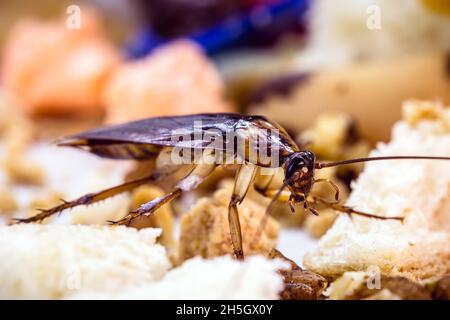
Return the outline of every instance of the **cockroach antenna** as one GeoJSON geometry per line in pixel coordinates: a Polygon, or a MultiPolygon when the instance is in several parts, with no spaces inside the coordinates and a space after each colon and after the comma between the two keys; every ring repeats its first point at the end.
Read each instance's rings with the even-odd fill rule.
{"type": "Polygon", "coordinates": [[[394,160],[405,159],[428,160],[450,160],[450,157],[443,157],[423,156],[386,156],[382,157],[372,157],[358,158],[339,161],[329,162],[315,162],[315,169],[319,169],[349,164],[366,162],[373,161],[394,160]]]}

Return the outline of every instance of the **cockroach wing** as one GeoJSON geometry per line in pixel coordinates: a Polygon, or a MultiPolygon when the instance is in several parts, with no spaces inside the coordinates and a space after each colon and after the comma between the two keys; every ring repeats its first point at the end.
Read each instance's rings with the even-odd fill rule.
{"type": "Polygon", "coordinates": [[[276,151],[283,157],[299,149],[296,144],[283,128],[261,116],[250,116],[228,113],[218,114],[199,114],[182,116],[162,117],[146,119],[118,125],[107,126],[82,133],[62,139],[58,144],[65,146],[79,147],[103,157],[118,159],[148,159],[156,156],[165,147],[196,149],[202,149],[211,148],[216,151],[239,154],[247,161],[260,165],[260,157],[252,157],[252,150],[258,147],[267,147],[269,153],[276,151]]]}

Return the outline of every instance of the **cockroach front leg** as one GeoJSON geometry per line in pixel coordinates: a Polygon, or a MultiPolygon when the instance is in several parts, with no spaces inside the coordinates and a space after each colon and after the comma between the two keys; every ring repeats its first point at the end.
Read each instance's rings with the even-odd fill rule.
{"type": "Polygon", "coordinates": [[[332,203],[338,204],[340,200],[340,190],[337,184],[335,183],[330,179],[314,179],[314,183],[326,183],[328,184],[333,188],[335,192],[334,197],[334,202],[332,203]]]}
{"type": "Polygon", "coordinates": [[[129,225],[131,221],[139,217],[145,216],[149,216],[162,206],[180,196],[182,192],[189,191],[194,189],[202,182],[213,172],[216,167],[216,164],[201,164],[194,167],[192,171],[184,178],[173,188],[171,192],[155,199],[142,205],[136,210],[128,214],[123,218],[117,221],[108,221],[112,224],[117,225],[129,225]]]}
{"type": "Polygon", "coordinates": [[[39,209],[40,213],[36,215],[29,218],[19,219],[13,219],[13,223],[24,223],[39,222],[51,216],[61,212],[68,209],[83,205],[89,205],[106,199],[125,192],[130,191],[144,184],[154,181],[159,180],[162,176],[156,172],[143,178],[127,182],[117,186],[110,188],[94,193],[87,194],[75,200],[71,201],[63,201],[61,204],[50,209],[39,209]]]}
{"type": "Polygon", "coordinates": [[[405,217],[386,217],[360,211],[344,205],[338,204],[334,202],[330,202],[326,200],[316,196],[310,196],[307,201],[309,206],[313,207],[313,208],[319,203],[321,203],[327,205],[332,208],[340,212],[346,213],[350,216],[352,215],[356,215],[365,217],[370,218],[382,220],[397,220],[403,222],[404,218],[405,217]]]}
{"type": "Polygon", "coordinates": [[[242,260],[244,257],[242,239],[242,235],[239,216],[237,205],[241,203],[245,197],[249,188],[252,183],[255,176],[257,167],[254,165],[249,163],[241,165],[237,173],[234,186],[233,191],[229,205],[228,210],[228,216],[230,232],[234,254],[238,260],[242,260]]]}
{"type": "Polygon", "coordinates": [[[284,202],[288,203],[292,211],[294,211],[294,203],[303,202],[305,199],[304,195],[300,194],[294,194],[289,190],[282,190],[281,193],[279,188],[271,188],[260,181],[257,181],[254,185],[255,190],[263,196],[271,199],[277,196],[277,201],[284,202]]]}
{"type": "MultiPolygon", "coordinates": [[[[259,193],[265,197],[269,198],[273,198],[277,193],[279,189],[260,189],[255,186],[255,190],[259,193]]],[[[278,199],[276,200],[283,202],[288,202],[293,199],[292,198],[291,196],[293,194],[288,190],[283,190],[279,195],[278,199]]]]}

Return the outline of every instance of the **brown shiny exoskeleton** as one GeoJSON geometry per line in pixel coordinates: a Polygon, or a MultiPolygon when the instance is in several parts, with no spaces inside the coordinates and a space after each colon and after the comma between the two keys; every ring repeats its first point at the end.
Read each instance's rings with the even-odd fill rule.
{"type": "Polygon", "coordinates": [[[194,115],[152,118],[119,125],[108,126],[75,135],[61,140],[59,145],[84,149],[99,156],[108,158],[141,160],[156,159],[157,165],[155,171],[144,177],[96,193],[88,194],[72,201],[65,201],[56,207],[42,211],[31,218],[15,220],[18,222],[38,222],[63,210],[82,205],[88,205],[131,190],[141,185],[157,181],[173,173],[182,167],[188,167],[188,174],[174,186],[170,192],[143,205],[120,220],[111,223],[128,225],[132,220],[142,216],[148,216],[155,212],[158,208],[176,198],[184,192],[194,189],[212,173],[218,166],[234,163],[239,165],[236,176],[234,188],[229,205],[229,226],[235,256],[239,259],[243,259],[242,237],[237,206],[243,201],[249,188],[252,184],[259,193],[273,199],[267,210],[269,214],[275,200],[286,201],[294,211],[294,204],[300,204],[313,213],[318,214],[315,208],[318,203],[326,204],[339,211],[379,219],[403,219],[399,217],[384,217],[358,211],[346,206],[339,204],[339,189],[331,180],[315,179],[314,171],[326,167],[366,161],[398,159],[417,159],[450,160],[450,157],[415,157],[405,156],[364,158],[325,163],[316,161],[313,152],[302,150],[282,127],[260,116],[251,116],[235,114],[198,114],[194,115]],[[327,200],[313,195],[311,191],[314,183],[326,182],[336,190],[334,200],[327,200]],[[280,170],[284,170],[284,179],[281,186],[274,184],[274,178],[280,170]],[[179,161],[173,155],[179,155],[183,161],[179,161]]]}

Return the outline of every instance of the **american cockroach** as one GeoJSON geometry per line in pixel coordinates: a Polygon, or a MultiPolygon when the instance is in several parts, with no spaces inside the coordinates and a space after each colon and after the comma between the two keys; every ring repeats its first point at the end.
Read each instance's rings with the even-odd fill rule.
{"type": "Polygon", "coordinates": [[[249,188],[252,184],[259,193],[273,199],[267,209],[268,214],[276,200],[287,202],[294,211],[294,204],[300,204],[306,209],[317,215],[316,205],[320,203],[327,205],[340,212],[378,219],[391,219],[402,220],[402,217],[385,217],[359,211],[339,203],[339,189],[331,180],[315,179],[314,172],[323,168],[369,161],[406,159],[450,160],[450,157],[410,156],[397,156],[362,158],[331,162],[318,162],[312,152],[301,149],[281,126],[261,116],[251,116],[235,114],[197,114],[193,115],[152,118],[119,125],[108,126],[82,133],[60,140],[58,145],[80,148],[99,156],[113,159],[156,160],[157,165],[155,171],[143,178],[127,182],[105,190],[85,195],[73,201],[65,201],[61,204],[29,218],[16,220],[16,222],[38,222],[64,210],[82,205],[88,205],[131,190],[141,185],[160,180],[182,167],[189,166],[189,173],[173,187],[169,193],[142,205],[135,211],[128,214],[120,220],[110,223],[127,225],[135,218],[150,215],[163,205],[178,197],[184,192],[194,189],[212,173],[218,166],[234,163],[240,165],[236,175],[234,188],[229,204],[229,225],[234,254],[239,259],[243,259],[242,237],[237,206],[243,201],[249,188]],[[328,183],[336,192],[333,200],[323,199],[311,193],[314,183],[328,183]],[[271,183],[278,169],[284,171],[284,179],[281,186],[273,186],[271,183]]]}

